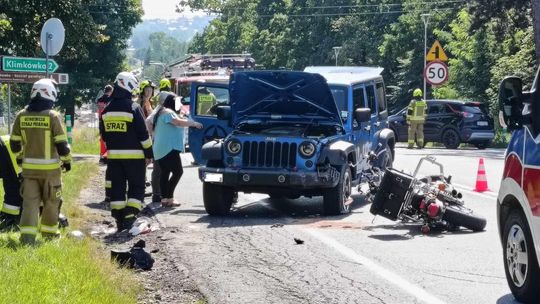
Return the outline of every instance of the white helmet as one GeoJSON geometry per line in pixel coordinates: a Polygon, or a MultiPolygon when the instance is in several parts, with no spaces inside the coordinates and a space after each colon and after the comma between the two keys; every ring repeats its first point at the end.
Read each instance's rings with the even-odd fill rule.
{"type": "Polygon", "coordinates": [[[39,94],[40,97],[51,101],[53,102],[57,101],[58,91],[52,79],[41,79],[36,82],[33,85],[31,93],[31,99],[33,99],[39,94]]]}
{"type": "Polygon", "coordinates": [[[137,78],[130,72],[122,72],[117,75],[117,76],[114,83],[118,85],[119,87],[131,92],[139,87],[139,82],[137,78]]]}

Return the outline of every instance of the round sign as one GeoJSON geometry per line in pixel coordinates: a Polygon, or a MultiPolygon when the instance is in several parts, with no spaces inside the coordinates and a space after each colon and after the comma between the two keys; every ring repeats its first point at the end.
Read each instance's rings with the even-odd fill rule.
{"type": "Polygon", "coordinates": [[[59,19],[55,18],[51,18],[46,21],[42,29],[40,38],[41,46],[46,55],[50,56],[54,56],[58,54],[62,48],[64,43],[65,37],[65,31],[64,27],[62,23],[59,19]]]}
{"type": "Polygon", "coordinates": [[[424,76],[426,80],[429,84],[437,86],[445,83],[448,79],[448,68],[446,64],[440,61],[435,61],[428,63],[424,71],[424,76]]]}

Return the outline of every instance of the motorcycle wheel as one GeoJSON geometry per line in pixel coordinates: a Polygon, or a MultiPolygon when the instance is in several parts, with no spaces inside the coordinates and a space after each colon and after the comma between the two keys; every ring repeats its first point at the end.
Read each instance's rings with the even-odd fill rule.
{"type": "Polygon", "coordinates": [[[471,230],[476,231],[483,231],[485,228],[487,223],[485,218],[474,214],[470,209],[453,205],[448,205],[445,212],[443,216],[443,220],[453,225],[458,226],[462,226],[471,230]]]}

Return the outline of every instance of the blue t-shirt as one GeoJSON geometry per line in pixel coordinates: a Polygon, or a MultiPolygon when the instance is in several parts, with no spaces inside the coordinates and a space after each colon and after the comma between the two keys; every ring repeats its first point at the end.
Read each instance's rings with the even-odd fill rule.
{"type": "Polygon", "coordinates": [[[173,150],[182,151],[183,147],[182,141],[184,129],[183,127],[176,126],[172,124],[173,119],[178,119],[178,116],[173,112],[169,110],[164,110],[160,115],[157,122],[156,126],[154,130],[154,140],[153,147],[154,159],[158,160],[164,157],[173,150]]]}

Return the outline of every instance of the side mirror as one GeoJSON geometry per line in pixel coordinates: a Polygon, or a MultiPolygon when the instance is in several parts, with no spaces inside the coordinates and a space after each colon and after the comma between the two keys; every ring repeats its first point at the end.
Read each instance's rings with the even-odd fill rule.
{"type": "Polygon", "coordinates": [[[362,123],[370,121],[371,117],[371,110],[368,108],[359,108],[355,110],[354,116],[356,120],[358,123],[362,123]]]}
{"type": "Polygon", "coordinates": [[[217,118],[220,120],[230,120],[232,116],[231,111],[231,107],[229,106],[218,106],[216,110],[217,118]]]}
{"type": "Polygon", "coordinates": [[[524,98],[522,80],[514,76],[506,77],[501,83],[499,87],[499,108],[501,115],[501,125],[510,131],[521,128],[522,124],[522,114],[524,98]]]}
{"type": "Polygon", "coordinates": [[[182,97],[181,100],[181,104],[184,105],[190,105],[190,97],[182,97]]]}

